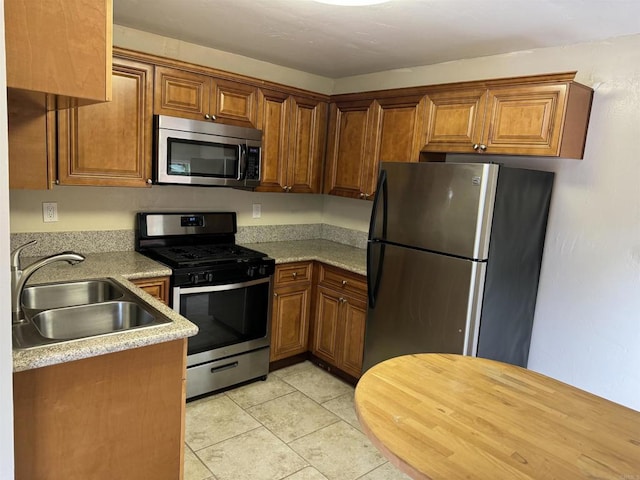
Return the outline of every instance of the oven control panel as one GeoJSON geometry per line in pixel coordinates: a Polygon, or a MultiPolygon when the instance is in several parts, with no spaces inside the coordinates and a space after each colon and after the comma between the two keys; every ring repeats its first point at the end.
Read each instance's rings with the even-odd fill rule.
{"type": "Polygon", "coordinates": [[[252,262],[248,264],[244,262],[234,263],[223,267],[219,266],[215,269],[204,267],[191,269],[187,272],[182,273],[178,272],[174,272],[173,281],[174,286],[182,287],[191,286],[219,285],[237,283],[268,277],[274,274],[275,268],[275,261],[271,259],[263,259],[259,262],[252,262]]]}

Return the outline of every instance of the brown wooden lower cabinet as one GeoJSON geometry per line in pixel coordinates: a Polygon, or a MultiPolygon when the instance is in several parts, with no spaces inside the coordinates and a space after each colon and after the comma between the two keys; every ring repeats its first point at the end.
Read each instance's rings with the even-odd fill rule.
{"type": "Polygon", "coordinates": [[[169,304],[169,276],[165,277],[158,277],[135,279],[131,280],[131,282],[155,298],[167,305],[169,304]]]}
{"type": "Polygon", "coordinates": [[[156,480],[183,479],[186,357],[186,338],[155,345],[14,373],[15,480],[84,480],[143,479],[156,480]]]}
{"type": "Polygon", "coordinates": [[[273,304],[270,361],[272,362],[286,358],[306,352],[308,348],[309,324],[312,284],[311,280],[312,262],[299,262],[280,265],[276,267],[273,304]]]}
{"type": "Polygon", "coordinates": [[[316,297],[315,326],[313,338],[312,354],[356,378],[361,376],[364,342],[365,323],[367,310],[365,297],[351,295],[325,287],[318,286],[316,297]]]}
{"type": "Polygon", "coordinates": [[[347,377],[360,378],[362,367],[367,302],[366,297],[366,277],[318,262],[296,262],[277,265],[274,277],[274,297],[272,315],[271,351],[270,359],[272,367],[279,368],[292,360],[299,360],[308,350],[317,359],[347,374],[347,377]]]}

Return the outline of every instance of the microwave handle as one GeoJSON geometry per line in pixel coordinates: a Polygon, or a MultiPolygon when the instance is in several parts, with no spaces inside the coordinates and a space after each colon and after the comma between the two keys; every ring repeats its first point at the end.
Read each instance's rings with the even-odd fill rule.
{"type": "Polygon", "coordinates": [[[245,178],[245,174],[247,166],[247,149],[246,145],[242,144],[238,146],[239,148],[239,156],[240,160],[237,180],[242,180],[245,178]]]}

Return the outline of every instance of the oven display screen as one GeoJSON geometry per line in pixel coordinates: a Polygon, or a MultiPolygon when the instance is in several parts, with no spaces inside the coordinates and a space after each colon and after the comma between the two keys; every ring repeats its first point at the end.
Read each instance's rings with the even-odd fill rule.
{"type": "Polygon", "coordinates": [[[202,216],[181,216],[181,226],[184,227],[203,227],[204,225],[204,217],[202,216]]]}

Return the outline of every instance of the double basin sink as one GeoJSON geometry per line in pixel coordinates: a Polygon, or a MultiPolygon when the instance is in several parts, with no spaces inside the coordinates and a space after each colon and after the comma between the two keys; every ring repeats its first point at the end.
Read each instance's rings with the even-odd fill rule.
{"type": "Polygon", "coordinates": [[[22,323],[13,325],[13,348],[24,349],[111,334],[133,329],[162,325],[171,322],[164,315],[110,278],[58,283],[29,286],[24,289],[21,299],[21,303],[26,321],[22,323]]]}

